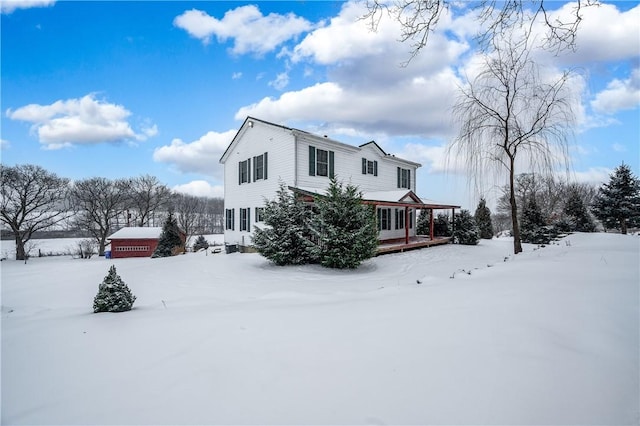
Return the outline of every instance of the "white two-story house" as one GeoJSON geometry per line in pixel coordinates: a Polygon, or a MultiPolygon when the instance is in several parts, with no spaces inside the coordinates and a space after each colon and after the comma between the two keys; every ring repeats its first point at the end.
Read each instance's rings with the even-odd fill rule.
{"type": "Polygon", "coordinates": [[[353,146],[322,136],[249,117],[244,122],[219,161],[224,167],[225,243],[250,247],[254,225],[261,226],[262,219],[261,214],[265,201],[274,199],[281,183],[306,198],[324,193],[332,177],[342,182],[357,185],[363,195],[363,202],[375,205],[378,220],[379,238],[381,242],[399,241],[409,244],[411,238],[416,237],[416,219],[418,209],[453,209],[457,206],[424,203],[416,194],[416,171],[422,165],[385,153],[374,141],[358,146],[353,146]]]}

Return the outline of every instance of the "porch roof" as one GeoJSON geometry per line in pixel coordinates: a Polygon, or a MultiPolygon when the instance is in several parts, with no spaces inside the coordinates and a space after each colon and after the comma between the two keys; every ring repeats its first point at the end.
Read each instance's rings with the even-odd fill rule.
{"type": "MultiPolygon", "coordinates": [[[[425,202],[412,191],[401,189],[402,190],[380,191],[364,192],[362,195],[363,202],[367,204],[384,206],[407,207],[411,207],[419,209],[459,209],[460,206],[433,202],[430,200],[425,202]]],[[[293,187],[289,187],[289,189],[302,195],[313,197],[323,195],[316,189],[293,187]]]]}

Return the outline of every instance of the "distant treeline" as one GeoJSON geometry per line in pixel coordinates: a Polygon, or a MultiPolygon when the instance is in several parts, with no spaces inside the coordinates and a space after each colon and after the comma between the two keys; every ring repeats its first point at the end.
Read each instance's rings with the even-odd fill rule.
{"type": "Polygon", "coordinates": [[[125,226],[161,226],[170,211],[174,214],[180,227],[188,236],[219,233],[223,233],[224,207],[224,198],[201,197],[175,192],[159,181],[157,177],[149,175],[129,178],[113,179],[97,177],[74,181],[56,175],[39,166],[28,165],[0,166],[1,188],[0,192],[2,239],[10,238],[16,241],[16,260],[25,258],[24,244],[32,238],[63,237],[86,237],[95,239],[102,256],[109,235],[125,226]]]}

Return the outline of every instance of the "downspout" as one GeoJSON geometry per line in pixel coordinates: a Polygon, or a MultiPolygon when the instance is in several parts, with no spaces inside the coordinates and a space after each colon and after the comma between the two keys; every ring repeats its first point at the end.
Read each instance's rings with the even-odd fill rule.
{"type": "Polygon", "coordinates": [[[294,147],[294,179],[293,186],[297,188],[298,186],[298,158],[297,154],[298,150],[298,137],[294,130],[292,131],[294,147]]]}

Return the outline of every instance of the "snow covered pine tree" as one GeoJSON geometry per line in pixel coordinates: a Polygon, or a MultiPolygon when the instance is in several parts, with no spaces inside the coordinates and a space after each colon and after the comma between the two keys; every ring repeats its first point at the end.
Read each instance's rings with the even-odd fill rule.
{"type": "Polygon", "coordinates": [[[603,224],[605,228],[619,228],[622,234],[626,234],[629,223],[633,226],[640,226],[640,180],[634,176],[629,167],[623,163],[622,165],[616,168],[610,178],[609,182],[602,185],[599,189],[592,210],[594,214],[603,224]]]}
{"type": "Polygon", "coordinates": [[[183,242],[178,224],[171,211],[170,212],[163,226],[157,247],[151,257],[153,258],[174,256],[175,252],[180,250],[184,251],[183,242]]]}
{"type": "Polygon", "coordinates": [[[480,239],[478,230],[475,218],[466,210],[462,210],[455,215],[454,226],[454,241],[463,245],[477,245],[480,239]]]}
{"type": "Polygon", "coordinates": [[[136,297],[132,293],[128,287],[117,273],[114,265],[112,265],[107,275],[99,286],[98,292],[94,299],[93,307],[94,313],[103,312],[121,312],[131,310],[136,297]]]}
{"type": "Polygon", "coordinates": [[[356,186],[349,184],[345,187],[333,177],[325,195],[316,197],[315,201],[317,212],[312,223],[313,231],[318,242],[317,249],[317,254],[321,264],[326,267],[335,268],[357,268],[361,262],[374,256],[377,248],[377,225],[373,208],[362,203],[361,194],[356,186]]]}

